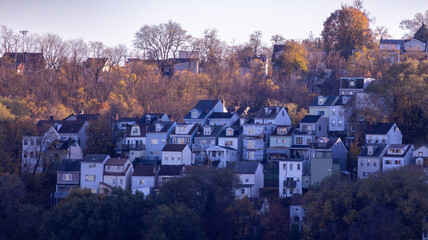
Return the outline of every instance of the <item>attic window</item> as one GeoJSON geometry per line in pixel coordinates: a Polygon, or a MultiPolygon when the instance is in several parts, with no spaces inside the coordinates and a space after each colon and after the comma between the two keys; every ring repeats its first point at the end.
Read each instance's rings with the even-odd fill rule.
{"type": "Polygon", "coordinates": [[[355,87],[355,81],[350,81],[349,84],[350,87],[355,87]]]}
{"type": "Polygon", "coordinates": [[[204,127],[204,135],[210,135],[211,133],[211,128],[209,127],[204,127]]]}
{"type": "Polygon", "coordinates": [[[162,125],[160,124],[156,124],[156,131],[161,131],[162,127],[162,125]]]}
{"type": "Polygon", "coordinates": [[[226,135],[229,136],[233,136],[233,129],[230,128],[226,130],[226,135]]]}
{"type": "Polygon", "coordinates": [[[265,115],[269,115],[269,108],[266,107],[265,109],[264,107],[265,115]]]}
{"type": "Polygon", "coordinates": [[[150,115],[146,116],[146,124],[150,124],[150,116],[148,116],[150,115]]]}
{"type": "Polygon", "coordinates": [[[191,112],[191,118],[197,118],[198,116],[198,112],[195,110],[191,112]]]}

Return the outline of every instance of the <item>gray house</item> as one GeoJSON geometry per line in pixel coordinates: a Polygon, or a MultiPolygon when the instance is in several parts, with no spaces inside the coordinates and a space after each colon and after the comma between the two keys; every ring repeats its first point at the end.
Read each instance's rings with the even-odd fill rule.
{"type": "Polygon", "coordinates": [[[245,124],[243,128],[243,148],[242,159],[245,160],[261,161],[266,159],[266,150],[269,144],[269,137],[275,128],[275,125],[271,124],[245,124]]]}
{"type": "Polygon", "coordinates": [[[56,202],[58,199],[62,199],[69,195],[70,192],[80,187],[80,161],[83,159],[63,159],[60,164],[57,171],[57,182],[56,187],[55,196],[56,202]]]}
{"type": "Polygon", "coordinates": [[[358,156],[358,179],[363,179],[368,177],[372,175],[376,175],[382,168],[382,160],[387,148],[387,144],[367,144],[367,145],[363,147],[359,155],[358,156]]]}
{"type": "Polygon", "coordinates": [[[161,152],[164,147],[167,143],[169,139],[169,136],[175,128],[175,122],[167,121],[158,121],[151,125],[150,125],[146,132],[146,156],[148,160],[161,160],[161,152]]]}
{"type": "Polygon", "coordinates": [[[301,121],[297,128],[295,130],[293,134],[293,142],[290,148],[291,155],[290,157],[294,159],[304,158],[308,158],[308,152],[310,144],[316,141],[317,138],[322,137],[326,137],[328,136],[327,132],[327,128],[328,124],[326,119],[320,115],[306,115],[301,121]]]}
{"type": "Polygon", "coordinates": [[[105,154],[86,154],[81,162],[81,168],[80,166],[81,171],[80,178],[80,188],[85,189],[83,188],[90,189],[94,193],[99,193],[100,183],[103,182],[104,166],[108,159],[110,159],[110,156],[105,154]]]}
{"type": "Polygon", "coordinates": [[[225,126],[221,125],[212,126],[208,125],[205,125],[197,132],[194,138],[194,143],[192,147],[192,153],[195,164],[202,164],[206,159],[206,149],[213,146],[217,146],[218,142],[218,138],[222,132],[225,128],[225,126]]]}
{"type": "Polygon", "coordinates": [[[194,138],[198,130],[199,126],[198,124],[190,123],[191,124],[185,123],[176,123],[175,128],[171,133],[170,135],[170,139],[169,143],[174,144],[184,144],[188,145],[189,149],[192,149],[193,141],[194,138]]]}
{"type": "Polygon", "coordinates": [[[321,182],[324,178],[333,174],[338,173],[342,171],[346,171],[347,162],[347,150],[340,138],[332,138],[320,137],[317,141],[310,144],[310,164],[311,184],[317,184],[321,182]]]}

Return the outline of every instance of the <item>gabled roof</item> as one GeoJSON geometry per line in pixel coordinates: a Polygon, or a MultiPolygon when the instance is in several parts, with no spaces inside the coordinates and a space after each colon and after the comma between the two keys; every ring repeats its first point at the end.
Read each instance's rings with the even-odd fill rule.
{"type": "Polygon", "coordinates": [[[296,125],[292,126],[293,125],[278,125],[274,130],[271,135],[272,136],[291,136],[296,128],[296,125]],[[287,133],[285,134],[278,134],[278,128],[287,128],[287,133]]]}
{"type": "Polygon", "coordinates": [[[399,44],[403,44],[404,41],[401,39],[385,39],[381,38],[380,40],[380,44],[395,44],[393,45],[399,44]]]}
{"type": "Polygon", "coordinates": [[[77,121],[86,121],[97,120],[100,115],[101,114],[98,113],[94,114],[72,114],[62,120],[67,121],[71,121],[69,120],[67,119],[74,116],[75,118],[76,116],[77,121]]]}
{"type": "Polygon", "coordinates": [[[158,132],[166,132],[171,128],[174,123],[175,122],[169,121],[158,121],[154,123],[149,126],[146,132],[150,132],[155,133],[157,132],[156,129],[156,124],[158,123],[163,124],[163,128],[159,131],[158,132]]]}
{"type": "MultiPolygon", "coordinates": [[[[198,102],[192,110],[195,109],[202,113],[197,119],[204,119],[207,114],[207,113],[211,111],[220,100],[199,100],[198,102]]],[[[185,119],[191,119],[191,111],[189,111],[184,118],[185,119]]]]}
{"type": "Polygon", "coordinates": [[[62,159],[62,161],[61,161],[57,171],[80,171],[80,161],[81,163],[82,159],[62,159]]]}
{"type": "Polygon", "coordinates": [[[106,154],[86,154],[83,159],[82,162],[102,162],[108,157],[110,156],[106,154]]]}
{"type": "Polygon", "coordinates": [[[307,115],[299,122],[302,123],[314,123],[318,122],[318,120],[323,116],[321,115],[307,115]]]}
{"type": "Polygon", "coordinates": [[[157,171],[159,170],[159,166],[147,165],[136,165],[133,172],[132,176],[155,176],[157,171]]]}
{"type": "Polygon", "coordinates": [[[365,78],[363,77],[342,77],[341,80],[341,84],[340,88],[345,89],[349,88],[352,89],[364,89],[364,82],[365,78]],[[351,87],[349,84],[350,81],[355,81],[355,85],[351,87]]]}
{"type": "Polygon", "coordinates": [[[382,153],[386,147],[388,145],[384,144],[370,144],[365,146],[364,146],[358,156],[361,157],[380,157],[382,153]],[[372,155],[368,155],[368,148],[369,146],[373,146],[373,150],[374,150],[372,155]]]}
{"type": "Polygon", "coordinates": [[[389,131],[394,125],[394,123],[378,123],[372,128],[365,133],[368,134],[387,134],[389,131]]]}
{"type": "Polygon", "coordinates": [[[150,119],[150,124],[156,122],[156,121],[161,119],[164,115],[167,115],[164,113],[145,113],[138,122],[140,124],[147,124],[146,120],[149,115],[150,119]]]}
{"type": "Polygon", "coordinates": [[[166,144],[162,150],[164,153],[164,151],[171,152],[182,152],[185,148],[188,145],[186,144],[166,144]]]}
{"type": "Polygon", "coordinates": [[[227,127],[223,129],[219,135],[219,137],[233,137],[237,137],[242,134],[243,130],[243,128],[241,127],[227,127]],[[227,136],[226,133],[226,132],[228,128],[232,128],[233,130],[233,136],[227,136]]]}
{"type": "Polygon", "coordinates": [[[406,144],[392,144],[387,148],[389,149],[396,148],[406,148],[404,152],[401,154],[389,154],[388,151],[388,149],[386,153],[385,153],[384,157],[403,157],[407,155],[407,154],[410,150],[412,145],[406,144]]]}
{"type": "Polygon", "coordinates": [[[110,158],[105,164],[105,165],[109,165],[122,166],[130,159],[127,158],[110,158]]]}
{"type": "MultiPolygon", "coordinates": [[[[193,123],[192,122],[193,126],[189,131],[187,134],[177,133],[176,134],[176,129],[172,129],[174,130],[170,133],[172,134],[183,135],[193,135],[194,132],[198,130],[199,126],[199,124],[195,124],[193,123]]],[[[176,123],[176,126],[183,125],[189,125],[191,124],[180,123],[176,123]]]]}
{"type": "Polygon", "coordinates": [[[160,167],[159,176],[176,176],[181,175],[184,169],[184,165],[161,165],[160,167]]]}
{"type": "Polygon", "coordinates": [[[206,125],[201,128],[201,131],[196,134],[195,137],[202,137],[200,138],[207,137],[218,137],[221,133],[225,126],[221,125],[206,125]],[[204,128],[207,126],[211,128],[211,131],[209,135],[204,135],[204,128]]]}
{"type": "Polygon", "coordinates": [[[58,131],[58,133],[78,133],[81,129],[85,123],[86,122],[80,121],[67,121],[63,122],[61,127],[58,131]]]}
{"type": "Polygon", "coordinates": [[[338,96],[316,96],[312,102],[311,102],[310,106],[331,106],[335,104],[338,99],[338,96]],[[319,105],[319,101],[318,101],[320,97],[326,98],[326,99],[322,105],[319,105]]]}
{"type": "Polygon", "coordinates": [[[264,107],[261,107],[257,113],[256,112],[255,118],[273,119],[275,119],[283,107],[282,106],[262,106],[264,107]],[[265,109],[265,108],[269,108],[267,109],[271,110],[269,114],[267,115],[266,116],[265,109]],[[277,113],[276,109],[278,107],[278,111],[277,113]]]}
{"type": "Polygon", "coordinates": [[[43,68],[44,66],[44,58],[42,53],[33,53],[23,52],[25,53],[19,52],[5,52],[2,58],[12,60],[14,64],[15,63],[17,68],[20,64],[29,64],[35,66],[33,67],[38,67],[43,68]]]}
{"type": "Polygon", "coordinates": [[[235,172],[239,174],[255,174],[258,167],[260,163],[256,161],[237,161],[234,167],[235,172]]]}

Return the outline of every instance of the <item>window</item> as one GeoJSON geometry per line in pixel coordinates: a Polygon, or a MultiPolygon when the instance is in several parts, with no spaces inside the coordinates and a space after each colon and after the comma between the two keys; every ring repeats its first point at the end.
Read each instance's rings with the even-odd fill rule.
{"type": "Polygon", "coordinates": [[[135,126],[132,131],[133,133],[137,133],[138,131],[138,130],[135,126]]]}
{"type": "Polygon", "coordinates": [[[163,158],[167,161],[169,157],[169,155],[170,154],[166,153],[164,155],[165,157],[163,158]]]}
{"type": "Polygon", "coordinates": [[[360,166],[364,166],[363,160],[362,162],[361,160],[360,166]]]}
{"type": "Polygon", "coordinates": [[[355,81],[350,81],[349,84],[350,87],[354,87],[355,85],[355,81]]]}
{"type": "Polygon", "coordinates": [[[214,145],[215,145],[215,140],[211,140],[211,144],[214,145]]]}
{"type": "Polygon", "coordinates": [[[385,164],[392,164],[392,161],[391,160],[387,160],[386,159],[385,164]]]}
{"type": "Polygon", "coordinates": [[[297,170],[300,170],[301,169],[300,164],[297,164],[297,170]]]}
{"type": "Polygon", "coordinates": [[[355,132],[355,125],[351,125],[351,132],[355,132]]]}
{"type": "Polygon", "coordinates": [[[206,145],[207,143],[207,141],[205,140],[200,140],[200,144],[202,145],[206,145]]]}
{"type": "Polygon", "coordinates": [[[233,141],[225,141],[225,146],[233,146],[233,141]]]}
{"type": "Polygon", "coordinates": [[[70,174],[63,174],[63,180],[66,181],[71,181],[72,175],[70,174]]]}
{"type": "Polygon", "coordinates": [[[89,182],[95,181],[96,177],[95,175],[86,175],[85,178],[86,181],[91,181],[89,182]]]}
{"type": "Polygon", "coordinates": [[[370,172],[363,172],[363,177],[368,177],[370,174],[370,172]]]}
{"type": "Polygon", "coordinates": [[[255,158],[255,153],[253,152],[249,152],[248,155],[250,160],[254,160],[255,158]]]}
{"type": "Polygon", "coordinates": [[[300,182],[300,177],[297,177],[297,180],[295,181],[300,182]]]}
{"type": "Polygon", "coordinates": [[[211,128],[209,127],[204,127],[204,135],[210,135],[211,133],[211,128]]]}
{"type": "Polygon", "coordinates": [[[423,156],[423,152],[418,152],[418,156],[421,157],[423,156]]]}
{"type": "Polygon", "coordinates": [[[307,139],[307,144],[309,145],[311,143],[311,139],[307,139]]]}
{"type": "Polygon", "coordinates": [[[34,152],[31,151],[30,154],[30,158],[33,158],[34,156],[34,152]]]}
{"type": "Polygon", "coordinates": [[[336,109],[334,107],[332,110],[332,115],[336,115],[336,109]]]}
{"type": "Polygon", "coordinates": [[[116,179],[114,177],[112,180],[113,185],[116,185],[116,179]]]}
{"type": "Polygon", "coordinates": [[[401,160],[395,160],[395,164],[401,164],[401,160]]]}
{"type": "Polygon", "coordinates": [[[343,121],[339,120],[338,125],[338,127],[342,127],[342,122],[343,121]]]}
{"type": "Polygon", "coordinates": [[[171,153],[171,160],[174,161],[175,159],[175,154],[171,153]]]}
{"type": "Polygon", "coordinates": [[[144,180],[142,179],[140,179],[139,182],[140,185],[144,185],[144,180]]]}
{"type": "Polygon", "coordinates": [[[254,148],[255,146],[255,140],[248,140],[247,145],[248,148],[254,148]]]}
{"type": "Polygon", "coordinates": [[[303,138],[301,137],[297,137],[296,140],[296,144],[302,144],[303,140],[303,138]]]}
{"type": "Polygon", "coordinates": [[[34,145],[34,139],[31,139],[30,141],[30,145],[34,145]]]}
{"type": "Polygon", "coordinates": [[[321,131],[321,126],[319,126],[319,131],[321,131]]]}
{"type": "Polygon", "coordinates": [[[226,132],[227,137],[228,136],[232,136],[233,134],[233,129],[227,129],[226,132]]]}
{"type": "Polygon", "coordinates": [[[123,178],[119,178],[121,179],[119,181],[121,186],[123,183],[123,178]]]}
{"type": "Polygon", "coordinates": [[[373,165],[373,166],[377,166],[377,164],[376,160],[374,160],[373,165]]]}
{"type": "Polygon", "coordinates": [[[28,145],[28,139],[24,139],[24,145],[28,145]]]}
{"type": "Polygon", "coordinates": [[[96,166],[96,164],[89,164],[89,168],[95,168],[96,166]]]}
{"type": "Polygon", "coordinates": [[[285,144],[286,143],[286,139],[282,139],[282,143],[285,144]]]}
{"type": "Polygon", "coordinates": [[[177,156],[177,160],[181,161],[181,153],[178,153],[177,156]]]}
{"type": "Polygon", "coordinates": [[[367,166],[370,166],[370,160],[367,161],[367,166]]]}
{"type": "Polygon", "coordinates": [[[332,127],[335,127],[335,122],[336,124],[335,120],[332,120],[332,127]]]}
{"type": "Polygon", "coordinates": [[[249,182],[249,178],[246,178],[245,181],[246,182],[248,183],[249,182]]]}
{"type": "Polygon", "coordinates": [[[158,139],[151,139],[151,144],[158,144],[158,139]]]}
{"type": "Polygon", "coordinates": [[[284,162],[283,166],[283,170],[286,170],[286,164],[284,162]]]}
{"type": "Polygon", "coordinates": [[[24,158],[27,158],[27,151],[24,151],[24,158]]]}
{"type": "Polygon", "coordinates": [[[245,189],[241,189],[241,194],[245,194],[245,189]]]}
{"type": "Polygon", "coordinates": [[[278,128],[277,130],[277,134],[282,135],[286,134],[287,132],[287,128],[278,128]]]}
{"type": "Polygon", "coordinates": [[[291,170],[293,170],[293,165],[294,164],[290,163],[289,168],[291,170]]]}
{"type": "Polygon", "coordinates": [[[291,187],[289,190],[289,194],[293,194],[291,187]]]}
{"type": "Polygon", "coordinates": [[[323,111],[318,111],[318,114],[316,115],[324,115],[326,113],[323,111]]]}

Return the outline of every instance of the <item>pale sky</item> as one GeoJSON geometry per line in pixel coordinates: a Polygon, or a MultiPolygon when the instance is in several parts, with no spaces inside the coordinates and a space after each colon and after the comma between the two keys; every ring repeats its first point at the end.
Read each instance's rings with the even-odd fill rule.
{"type": "MultiPolygon", "coordinates": [[[[311,31],[315,37],[320,36],[325,19],[335,10],[340,8],[341,4],[352,4],[352,0],[233,0],[215,0],[209,1],[195,0],[60,0],[0,0],[0,25],[5,25],[17,32],[24,30],[39,34],[50,33],[57,34],[67,40],[71,39],[82,38],[86,41],[101,41],[110,46],[121,43],[131,47],[135,32],[143,25],[164,23],[170,20],[176,21],[193,36],[202,38],[203,30],[209,28],[217,28],[220,38],[228,44],[241,44],[247,42],[250,34],[257,30],[262,31],[264,42],[270,45],[270,37],[275,34],[282,34],[285,38],[301,40],[308,37],[311,31]]],[[[393,38],[401,38],[405,32],[399,28],[400,21],[404,19],[412,19],[417,12],[425,12],[428,8],[428,0],[364,0],[364,7],[376,21],[370,26],[386,26],[393,38]]]]}

